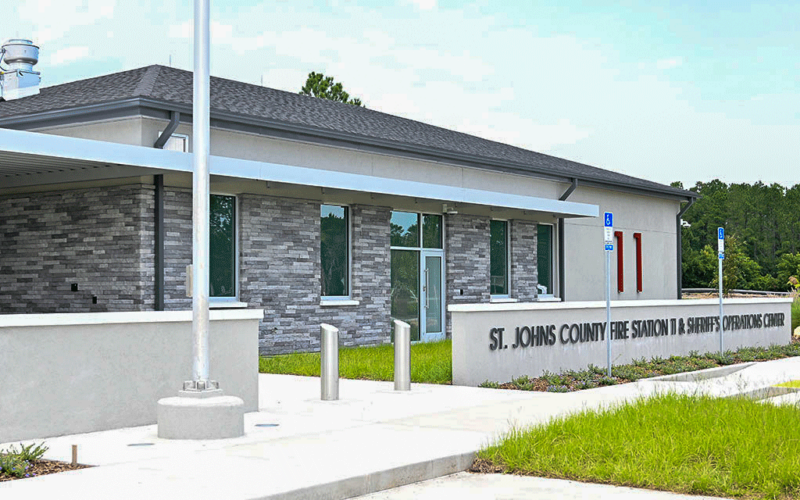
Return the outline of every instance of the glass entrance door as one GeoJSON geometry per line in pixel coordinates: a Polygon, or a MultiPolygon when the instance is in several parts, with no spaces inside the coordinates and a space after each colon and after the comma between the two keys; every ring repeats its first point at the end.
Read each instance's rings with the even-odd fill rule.
{"type": "Polygon", "coordinates": [[[422,298],[424,306],[421,311],[424,330],[421,334],[423,340],[428,341],[439,339],[443,339],[445,335],[444,326],[443,289],[442,257],[441,252],[422,251],[422,256],[424,263],[421,279],[422,287],[422,298]]]}
{"type": "Polygon", "coordinates": [[[445,338],[444,295],[444,253],[442,242],[442,216],[394,211],[391,218],[391,317],[411,325],[411,341],[427,341],[445,338]]]}

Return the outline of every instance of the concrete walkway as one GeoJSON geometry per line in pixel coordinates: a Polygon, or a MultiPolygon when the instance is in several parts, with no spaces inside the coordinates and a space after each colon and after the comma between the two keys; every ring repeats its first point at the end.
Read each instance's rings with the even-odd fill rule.
{"type": "Polygon", "coordinates": [[[528,392],[415,384],[409,393],[395,393],[390,382],[341,380],[341,402],[319,402],[319,378],[260,375],[260,411],[246,415],[246,435],[241,438],[217,441],[172,441],[157,439],[155,425],[46,439],[50,450],[46,458],[69,460],[72,444],[79,445],[79,461],[100,467],[10,482],[0,483],[0,498],[191,498],[195,499],[314,498],[337,499],[349,498],[462,471],[471,464],[475,451],[513,427],[546,421],[569,412],[600,407],[666,390],[701,392],[722,396],[796,378],[800,370],[800,359],[788,359],[754,365],[726,376],[698,382],[647,381],[565,394],[528,392]]]}

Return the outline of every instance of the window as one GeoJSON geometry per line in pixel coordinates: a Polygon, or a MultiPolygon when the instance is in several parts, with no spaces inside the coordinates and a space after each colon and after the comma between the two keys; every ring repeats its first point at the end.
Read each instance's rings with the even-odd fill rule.
{"type": "Polygon", "coordinates": [[[540,295],[549,296],[554,296],[553,273],[554,266],[553,251],[553,225],[537,224],[537,263],[538,283],[540,291],[540,295]]]}
{"type": "Polygon", "coordinates": [[[491,220],[490,225],[490,295],[509,295],[508,237],[508,221],[498,220],[491,220]]]}
{"type": "Polygon", "coordinates": [[[210,195],[210,218],[209,222],[210,240],[209,292],[211,297],[224,298],[236,298],[236,233],[235,229],[236,201],[235,196],[215,195],[210,195]]]}
{"type": "Polygon", "coordinates": [[[642,233],[634,233],[634,238],[636,242],[636,260],[637,282],[637,292],[642,292],[643,288],[642,253],[642,233]]]}
{"type": "MultiPolygon", "coordinates": [[[[173,134],[167,141],[162,149],[166,150],[182,152],[188,152],[188,136],[181,134],[173,134]]],[[[160,131],[159,136],[162,135],[160,131]]]]}
{"type": "Polygon", "coordinates": [[[349,231],[348,208],[339,206],[327,205],[321,205],[321,281],[323,297],[349,297],[349,231]]]}

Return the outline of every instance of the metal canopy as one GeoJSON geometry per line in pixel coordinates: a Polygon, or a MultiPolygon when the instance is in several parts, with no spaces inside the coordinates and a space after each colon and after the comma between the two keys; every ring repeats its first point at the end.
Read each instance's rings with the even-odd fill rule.
{"type": "MultiPolygon", "coordinates": [[[[0,129],[0,188],[127,177],[168,173],[192,173],[192,155],[174,151],[22,131],[0,129]]],[[[600,211],[597,205],[420,182],[403,180],[216,156],[210,156],[210,174],[220,176],[388,195],[551,213],[560,217],[597,217],[600,211]]]]}

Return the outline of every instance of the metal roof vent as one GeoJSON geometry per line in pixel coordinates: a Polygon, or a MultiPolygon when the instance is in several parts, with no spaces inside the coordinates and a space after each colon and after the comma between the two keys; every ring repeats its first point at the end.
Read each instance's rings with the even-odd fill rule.
{"type": "Polygon", "coordinates": [[[39,47],[33,44],[32,40],[20,39],[8,39],[0,48],[0,98],[7,100],[17,99],[39,93],[39,85],[41,81],[40,73],[33,70],[33,66],[37,64],[39,59],[39,47]]]}

